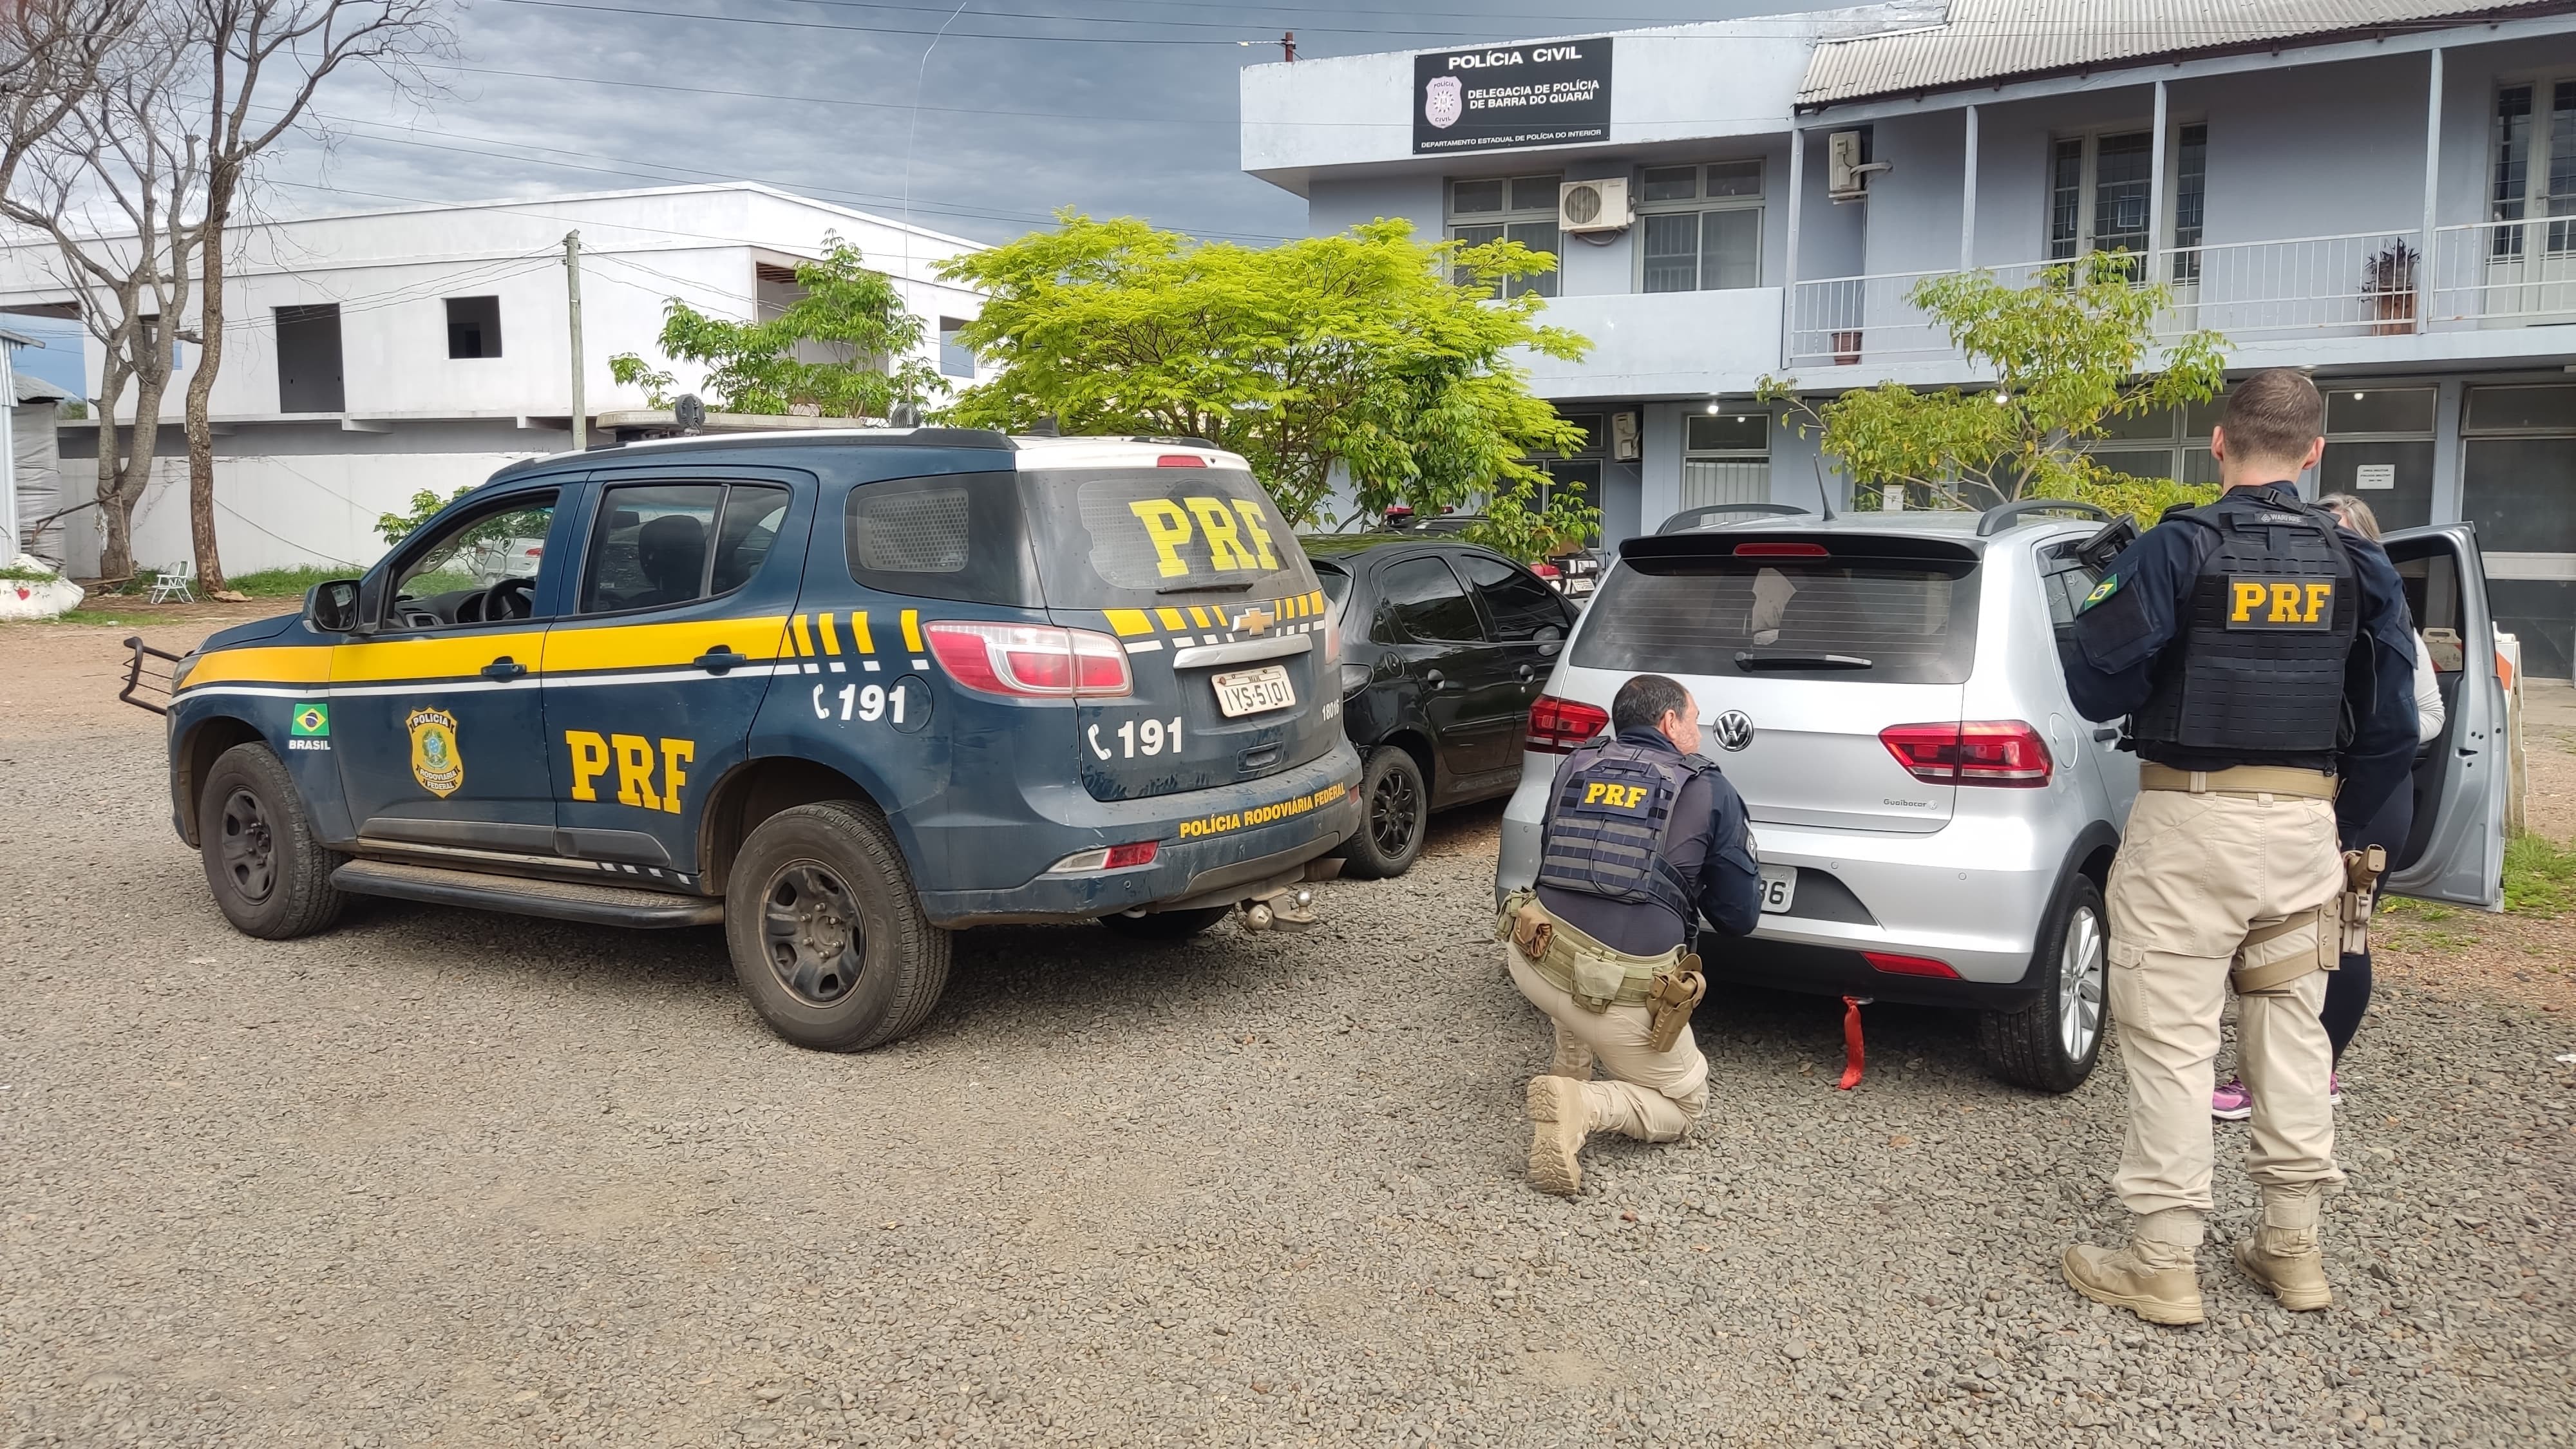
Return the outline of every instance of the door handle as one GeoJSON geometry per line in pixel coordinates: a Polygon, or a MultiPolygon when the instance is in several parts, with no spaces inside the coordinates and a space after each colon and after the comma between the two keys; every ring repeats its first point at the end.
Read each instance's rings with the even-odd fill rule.
{"type": "Polygon", "coordinates": [[[1535,673],[1534,668],[1527,664],[1522,664],[1518,670],[1518,677],[1523,683],[1532,679],[1535,673]]]}
{"type": "Polygon", "coordinates": [[[1426,672],[1423,679],[1434,691],[1446,691],[1453,687],[1440,670],[1433,669],[1426,672]]]}
{"type": "Polygon", "coordinates": [[[2116,741],[2119,736],[2119,728],[2112,726],[2103,726],[2095,729],[2092,733],[2092,738],[2095,742],[2106,743],[2116,741]]]}
{"type": "Polygon", "coordinates": [[[734,652],[729,646],[718,645],[694,659],[693,664],[711,673],[722,674],[738,665],[748,662],[748,657],[734,652]]]}
{"type": "Polygon", "coordinates": [[[527,675],[528,669],[508,656],[503,656],[486,665],[480,672],[483,678],[505,681],[527,675]]]}

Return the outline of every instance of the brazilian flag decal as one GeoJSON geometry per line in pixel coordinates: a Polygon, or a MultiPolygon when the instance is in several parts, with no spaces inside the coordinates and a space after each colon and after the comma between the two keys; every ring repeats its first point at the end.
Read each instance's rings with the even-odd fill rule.
{"type": "Polygon", "coordinates": [[[300,702],[293,707],[290,719],[290,733],[291,737],[312,738],[328,737],[330,733],[328,706],[327,702],[300,702]]]}
{"type": "Polygon", "coordinates": [[[2099,604],[2113,595],[2121,585],[2117,574],[2105,576],[2101,581],[2089,594],[2079,610],[2088,609],[2099,604]]]}

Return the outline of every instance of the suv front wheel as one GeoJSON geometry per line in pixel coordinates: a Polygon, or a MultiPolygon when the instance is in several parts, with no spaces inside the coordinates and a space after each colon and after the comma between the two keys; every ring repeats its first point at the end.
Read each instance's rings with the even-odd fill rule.
{"type": "Polygon", "coordinates": [[[2043,925],[2035,954],[2038,995],[2019,1011],[1983,1013],[1979,1021],[1979,1042],[1990,1071],[2007,1082],[2054,1094],[2070,1093],[2087,1079],[2098,1061],[2106,1029],[2107,932],[2102,893],[2090,876],[2078,875],[2043,925]]]}
{"type": "Polygon", "coordinates": [[[757,1011],[778,1035],[803,1048],[843,1052],[864,1051],[904,1037],[919,1027],[942,993],[951,958],[951,934],[929,923],[912,888],[899,848],[884,820],[868,806],[843,800],[794,807],[767,818],[750,835],[731,870],[726,905],[726,936],[736,976],[757,1011]]]}

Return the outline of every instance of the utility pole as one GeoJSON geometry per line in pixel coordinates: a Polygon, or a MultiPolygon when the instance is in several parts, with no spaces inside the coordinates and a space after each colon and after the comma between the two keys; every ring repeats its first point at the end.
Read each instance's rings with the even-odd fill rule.
{"type": "Polygon", "coordinates": [[[1284,31],[1281,41],[1284,61],[1293,63],[1297,59],[1296,50],[1296,44],[1293,30],[1284,31]]]}
{"type": "Polygon", "coordinates": [[[587,424],[584,382],[583,333],[579,232],[575,229],[564,238],[565,262],[567,269],[570,358],[572,451],[585,451],[587,444],[587,424]]]}

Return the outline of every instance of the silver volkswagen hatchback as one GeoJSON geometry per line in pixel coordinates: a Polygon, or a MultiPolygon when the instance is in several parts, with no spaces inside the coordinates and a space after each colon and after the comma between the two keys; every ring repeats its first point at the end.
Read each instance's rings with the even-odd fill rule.
{"type": "MultiPolygon", "coordinates": [[[[1497,896],[1534,879],[1549,786],[1560,757],[1607,726],[1607,704],[1626,678],[1651,671],[1680,679],[1701,704],[1706,749],[1747,801],[1762,858],[1764,916],[1752,938],[1703,941],[1700,950],[1714,980],[1979,1010],[1981,1050],[1997,1076],[2041,1091],[2069,1092],[2095,1067],[2106,1026],[2103,888],[2138,777],[2117,728],[2084,721],[2068,701],[2057,641],[2097,577],[2074,553],[2102,524],[2089,506],[2039,501],[1974,513],[1871,513],[1827,519],[1779,508],[1682,516],[1678,531],[1626,541],[1531,712],[1521,781],[1505,812],[1497,896]]],[[[2399,856],[2391,890],[2495,908],[2501,901],[2503,700],[2472,529],[2457,524],[2389,536],[2418,623],[2430,637],[2451,719],[2416,768],[2419,826],[2399,856]]]]}

